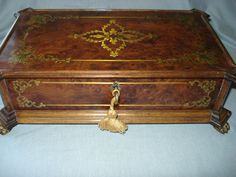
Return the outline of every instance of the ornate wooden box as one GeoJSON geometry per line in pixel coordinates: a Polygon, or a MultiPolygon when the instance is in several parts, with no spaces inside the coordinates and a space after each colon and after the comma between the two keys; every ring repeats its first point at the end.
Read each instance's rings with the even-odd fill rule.
{"type": "MultiPolygon", "coordinates": [[[[124,132],[127,128],[124,123],[209,123],[222,133],[226,133],[229,128],[227,121],[231,113],[223,107],[224,102],[232,83],[236,81],[236,67],[226,50],[209,24],[209,16],[203,12],[197,10],[185,11],[147,11],[143,10],[135,11],[116,10],[108,11],[48,10],[40,10],[26,9],[19,12],[16,16],[16,20],[10,31],[2,43],[0,52],[1,94],[5,106],[0,112],[0,133],[4,134],[11,130],[16,124],[62,124],[97,123],[103,118],[112,119],[115,125],[118,120],[118,129],[109,129],[114,132],[124,132]]],[[[103,129],[105,125],[100,122],[99,126],[103,129]]]]}

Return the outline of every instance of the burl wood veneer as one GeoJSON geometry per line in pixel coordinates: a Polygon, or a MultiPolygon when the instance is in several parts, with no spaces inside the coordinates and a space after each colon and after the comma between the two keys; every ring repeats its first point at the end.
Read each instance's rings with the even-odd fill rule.
{"type": "Polygon", "coordinates": [[[231,113],[223,107],[227,95],[232,83],[236,81],[236,66],[208,22],[210,17],[203,12],[196,10],[187,11],[139,10],[88,11],[84,10],[42,10],[26,9],[19,12],[16,16],[16,20],[1,46],[0,53],[0,90],[5,107],[0,111],[0,134],[7,134],[15,125],[23,123],[37,124],[52,123],[58,124],[97,123],[106,115],[112,97],[111,87],[114,82],[119,85],[120,91],[119,104],[116,108],[120,119],[126,123],[211,123],[220,133],[225,133],[229,130],[228,119],[231,113]]]}

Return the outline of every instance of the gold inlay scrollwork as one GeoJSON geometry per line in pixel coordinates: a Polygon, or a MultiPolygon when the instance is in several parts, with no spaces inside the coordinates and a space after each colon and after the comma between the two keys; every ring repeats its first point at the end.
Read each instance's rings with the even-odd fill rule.
{"type": "Polygon", "coordinates": [[[108,24],[104,25],[101,29],[102,30],[94,30],[80,34],[75,33],[69,36],[75,39],[79,38],[88,42],[95,43],[101,43],[101,47],[105,49],[109,52],[111,57],[116,57],[118,56],[120,51],[126,47],[127,43],[134,44],[146,39],[150,39],[154,36],[150,33],[146,34],[136,31],[131,30],[127,30],[122,26],[115,21],[117,20],[110,20],[108,24]]]}
{"type": "Polygon", "coordinates": [[[211,98],[210,95],[215,89],[216,85],[216,81],[212,80],[205,80],[201,81],[199,80],[195,80],[193,81],[189,81],[189,84],[192,86],[196,85],[202,89],[206,94],[207,95],[203,97],[198,100],[190,102],[185,104],[185,106],[198,107],[205,107],[209,106],[210,102],[211,102],[211,98]]]}
{"type": "Polygon", "coordinates": [[[25,42],[21,42],[20,47],[17,49],[12,51],[10,61],[10,63],[17,64],[17,63],[24,64],[31,63],[32,61],[43,62],[51,61],[58,64],[61,63],[70,63],[71,58],[59,58],[55,56],[51,55],[46,55],[37,53],[31,46],[25,44],[25,42]]]}
{"type": "Polygon", "coordinates": [[[40,83],[40,81],[38,80],[32,80],[28,81],[22,80],[17,80],[13,81],[13,87],[15,91],[18,95],[16,99],[19,106],[19,107],[26,108],[30,108],[32,107],[37,108],[41,108],[47,106],[43,103],[37,103],[31,100],[30,100],[22,94],[25,92],[26,88],[27,89],[34,86],[38,86],[40,83]]]}

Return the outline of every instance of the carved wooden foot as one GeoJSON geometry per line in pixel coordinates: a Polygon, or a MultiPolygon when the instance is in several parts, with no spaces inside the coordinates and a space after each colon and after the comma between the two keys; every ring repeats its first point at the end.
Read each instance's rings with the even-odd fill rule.
{"type": "Polygon", "coordinates": [[[15,111],[8,112],[5,108],[4,108],[0,110],[0,134],[3,135],[7,134],[13,127],[17,125],[15,111]]]}
{"type": "Polygon", "coordinates": [[[214,127],[217,131],[223,134],[228,133],[229,129],[230,131],[230,126],[228,122],[226,123],[221,127],[214,127]]]}
{"type": "Polygon", "coordinates": [[[230,116],[231,116],[231,112],[228,110],[222,107],[219,111],[213,111],[212,113],[212,117],[211,122],[210,122],[217,131],[223,134],[228,133],[229,129],[230,131],[230,126],[228,122],[227,122],[230,116]]]}

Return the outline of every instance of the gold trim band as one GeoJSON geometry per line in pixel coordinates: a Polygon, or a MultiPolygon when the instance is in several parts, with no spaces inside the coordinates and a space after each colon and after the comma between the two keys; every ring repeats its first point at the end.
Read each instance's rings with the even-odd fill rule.
{"type": "MultiPolygon", "coordinates": [[[[111,105],[109,104],[45,104],[46,106],[51,107],[74,107],[72,106],[77,107],[107,107],[111,105]]],[[[166,106],[164,107],[169,106],[183,106],[180,104],[119,104],[119,107],[157,107],[157,106],[161,107],[166,106]]]]}
{"type": "Polygon", "coordinates": [[[60,20],[71,19],[129,19],[134,18],[139,19],[154,18],[159,18],[156,16],[152,16],[154,17],[148,16],[70,16],[66,17],[55,17],[60,20]]]}
{"type": "Polygon", "coordinates": [[[109,59],[71,59],[71,61],[80,62],[146,62],[148,61],[155,62],[158,60],[150,59],[119,59],[115,60],[109,59]]]}
{"type": "MultiPolygon", "coordinates": [[[[69,81],[58,81],[60,82],[52,81],[41,81],[41,84],[73,84],[90,85],[110,85],[114,82],[85,82],[69,81]]],[[[186,81],[181,81],[169,82],[163,81],[159,81],[157,82],[119,82],[120,85],[142,85],[157,84],[164,85],[168,84],[172,85],[177,84],[187,84],[190,82],[186,81]]]]}

